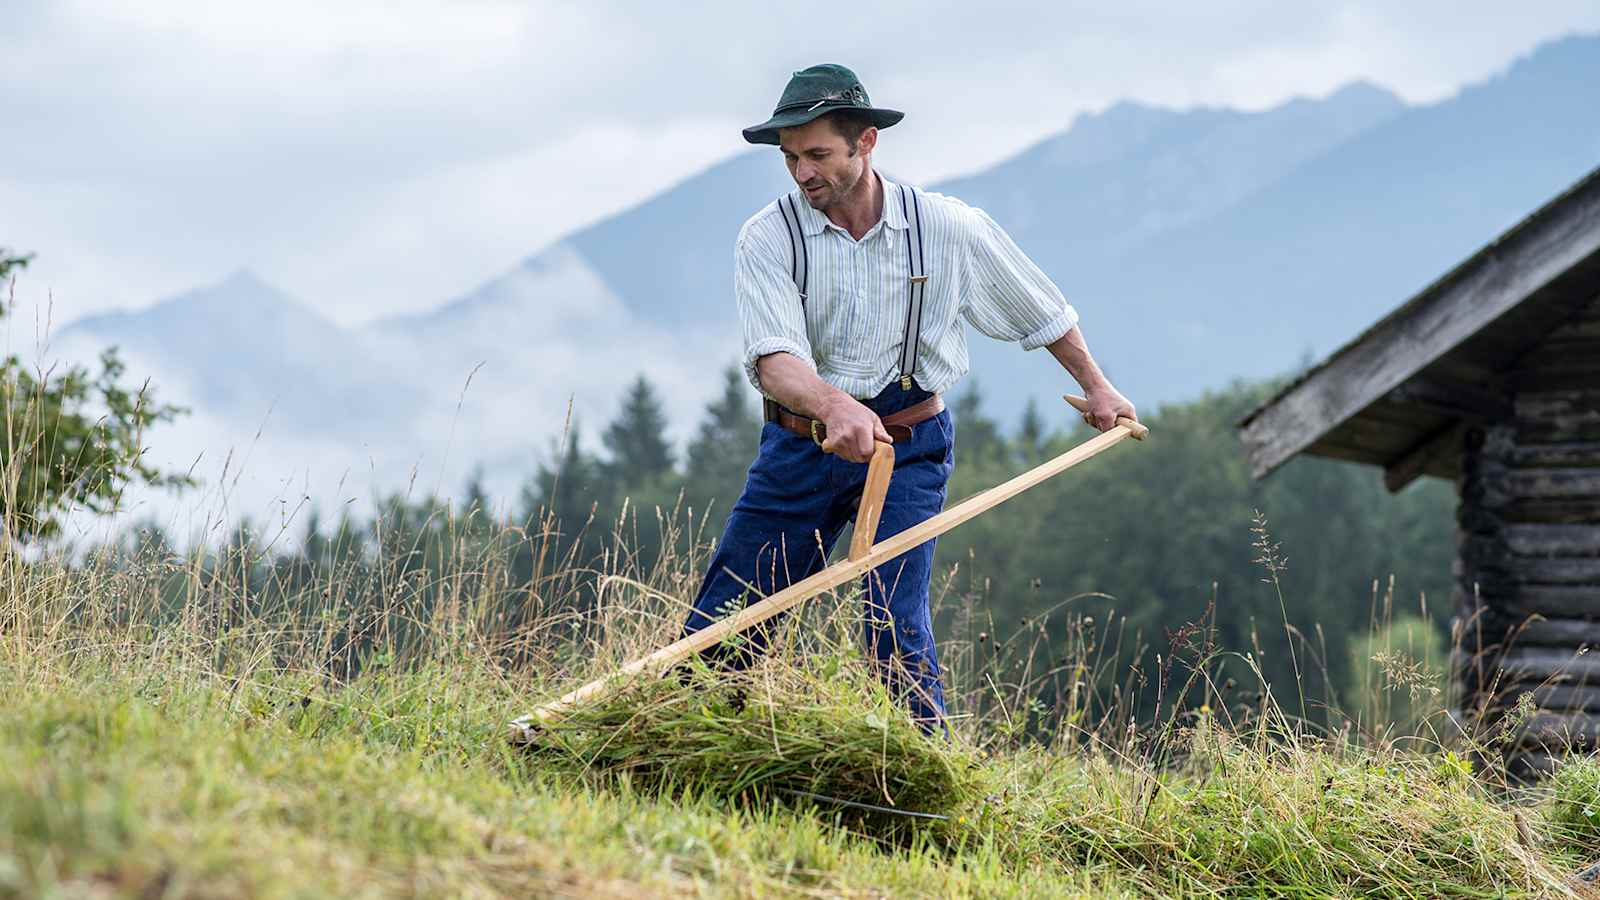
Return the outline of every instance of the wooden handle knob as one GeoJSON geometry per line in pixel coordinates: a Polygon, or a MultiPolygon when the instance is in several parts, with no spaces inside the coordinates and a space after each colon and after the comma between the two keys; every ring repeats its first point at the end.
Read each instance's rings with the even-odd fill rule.
{"type": "MultiPolygon", "coordinates": [[[[1149,429],[1141,423],[1135,420],[1119,416],[1116,420],[1116,425],[1125,427],[1129,430],[1130,436],[1138,440],[1142,440],[1148,435],[1149,429]]],[[[1087,413],[1089,409],[1088,401],[1083,396],[1067,394],[1062,398],[1081,413],[1087,413]]]]}

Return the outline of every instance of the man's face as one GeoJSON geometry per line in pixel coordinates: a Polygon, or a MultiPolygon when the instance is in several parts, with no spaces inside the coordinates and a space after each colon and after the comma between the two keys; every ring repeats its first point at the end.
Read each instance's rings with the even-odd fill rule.
{"type": "Polygon", "coordinates": [[[854,151],[828,120],[818,119],[803,125],[779,130],[780,145],[791,175],[803,191],[809,204],[815,209],[823,211],[839,203],[857,186],[867,169],[867,160],[875,143],[876,128],[867,128],[858,141],[854,151]]]}

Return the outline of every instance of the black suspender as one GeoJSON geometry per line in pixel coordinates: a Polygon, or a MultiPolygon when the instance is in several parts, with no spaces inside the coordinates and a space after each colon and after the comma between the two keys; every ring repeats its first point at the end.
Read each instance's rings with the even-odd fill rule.
{"type": "MultiPolygon", "coordinates": [[[[899,381],[903,390],[910,390],[918,362],[924,298],[928,279],[922,234],[920,204],[916,189],[899,185],[899,201],[908,225],[907,254],[909,278],[908,307],[899,363],[900,371],[899,381]]],[[[791,275],[798,290],[802,308],[807,303],[809,256],[796,204],[791,194],[779,199],[778,205],[791,241],[791,275]]]]}
{"type": "Polygon", "coordinates": [[[783,216],[791,243],[791,274],[799,292],[800,301],[804,308],[807,298],[809,259],[797,209],[792,196],[787,195],[777,201],[783,216]]]}
{"type": "Polygon", "coordinates": [[[900,189],[900,202],[909,226],[907,249],[909,280],[908,308],[900,358],[900,382],[903,390],[910,390],[918,359],[922,318],[922,309],[927,280],[920,216],[920,204],[915,190],[902,185],[900,189]],[[906,201],[908,193],[910,197],[909,208],[906,201]]]}

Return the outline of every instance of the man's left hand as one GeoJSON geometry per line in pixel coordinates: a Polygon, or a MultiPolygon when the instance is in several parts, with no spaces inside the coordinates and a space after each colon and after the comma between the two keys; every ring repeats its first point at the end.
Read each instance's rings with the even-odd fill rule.
{"type": "Polygon", "coordinates": [[[1086,422],[1098,430],[1103,432],[1115,427],[1117,418],[1124,417],[1137,421],[1137,414],[1133,404],[1110,384],[1106,383],[1095,388],[1085,390],[1085,398],[1088,402],[1089,410],[1082,414],[1086,422]]]}

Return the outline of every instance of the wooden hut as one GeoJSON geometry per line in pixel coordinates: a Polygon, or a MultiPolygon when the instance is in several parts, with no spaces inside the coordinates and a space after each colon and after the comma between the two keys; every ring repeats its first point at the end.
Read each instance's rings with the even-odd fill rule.
{"type": "Polygon", "coordinates": [[[1600,172],[1599,168],[1493,241],[1292,383],[1239,425],[1256,478],[1301,453],[1379,466],[1388,489],[1396,492],[1420,476],[1450,478],[1458,487],[1453,677],[1462,719],[1480,728],[1493,727],[1527,693],[1536,707],[1510,751],[1517,769],[1547,766],[1553,753],[1574,745],[1594,746],[1600,733],[1600,172]]]}

